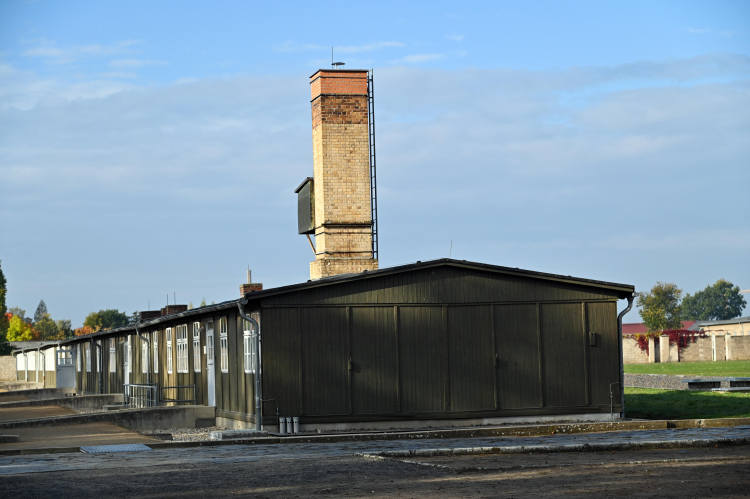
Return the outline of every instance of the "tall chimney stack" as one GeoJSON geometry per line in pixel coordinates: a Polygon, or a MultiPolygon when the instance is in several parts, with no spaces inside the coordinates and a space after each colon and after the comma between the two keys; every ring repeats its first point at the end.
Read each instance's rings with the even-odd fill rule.
{"type": "Polygon", "coordinates": [[[368,70],[320,70],[311,77],[312,132],[314,171],[313,183],[309,188],[313,213],[310,233],[314,231],[316,260],[310,264],[310,277],[314,279],[347,273],[357,273],[378,268],[378,263],[373,254],[372,219],[368,111],[368,70]]]}

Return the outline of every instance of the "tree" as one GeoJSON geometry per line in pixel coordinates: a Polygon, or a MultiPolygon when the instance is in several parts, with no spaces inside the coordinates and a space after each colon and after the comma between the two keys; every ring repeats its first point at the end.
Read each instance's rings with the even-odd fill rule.
{"type": "Polygon", "coordinates": [[[680,329],[682,327],[680,315],[680,300],[683,292],[674,283],[668,283],[658,282],[648,293],[642,292],[637,295],[637,306],[641,309],[640,314],[649,332],[658,332],[666,330],[680,329]]]}
{"type": "Polygon", "coordinates": [[[201,301],[199,306],[202,307],[203,307],[207,305],[205,297],[203,297],[203,299],[201,301]]]}
{"type": "Polygon", "coordinates": [[[38,340],[39,336],[36,330],[19,316],[14,315],[10,317],[8,333],[7,335],[8,341],[31,341],[38,340]]]}
{"type": "Polygon", "coordinates": [[[44,314],[40,319],[36,321],[34,328],[38,331],[39,335],[39,339],[45,341],[56,340],[59,333],[56,323],[51,318],[49,314],[44,314]]]}
{"type": "Polygon", "coordinates": [[[68,338],[72,336],[72,324],[71,320],[56,320],[56,325],[60,335],[63,337],[58,339],[68,338]]]}
{"type": "Polygon", "coordinates": [[[84,321],[84,327],[88,327],[95,331],[106,330],[128,325],[129,323],[129,316],[124,312],[120,312],[116,309],[108,309],[106,310],[102,310],[88,314],[84,321]]]}
{"type": "Polygon", "coordinates": [[[12,349],[8,342],[7,335],[9,328],[9,318],[7,315],[6,296],[7,292],[7,283],[3,271],[0,265],[0,355],[9,355],[12,349]]]}
{"type": "Polygon", "coordinates": [[[714,285],[709,285],[703,290],[697,292],[693,295],[687,294],[682,302],[682,320],[726,320],[735,318],[740,316],[747,303],[745,299],[740,292],[740,288],[723,279],[719,279],[714,285]]]}
{"type": "Polygon", "coordinates": [[[18,307],[12,307],[8,308],[7,312],[20,317],[22,320],[25,319],[25,315],[26,311],[25,310],[18,307]]]}
{"type": "Polygon", "coordinates": [[[40,300],[39,304],[34,314],[34,323],[38,322],[45,317],[49,317],[49,313],[46,305],[44,300],[40,300]]]}

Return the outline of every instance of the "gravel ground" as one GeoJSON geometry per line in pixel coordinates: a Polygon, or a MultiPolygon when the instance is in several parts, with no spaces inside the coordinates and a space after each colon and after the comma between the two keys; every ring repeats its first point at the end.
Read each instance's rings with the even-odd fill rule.
{"type": "MultiPolygon", "coordinates": [[[[688,384],[683,380],[702,379],[716,379],[716,376],[697,376],[675,375],[643,374],[631,374],[625,373],[625,386],[630,387],[681,390],[688,390],[688,384]]],[[[730,383],[724,380],[721,384],[721,388],[728,388],[730,383]]]]}
{"type": "Polygon", "coordinates": [[[138,430],[138,433],[145,435],[155,435],[172,434],[172,441],[181,442],[210,441],[209,432],[214,431],[221,431],[226,430],[226,428],[214,426],[213,427],[201,428],[171,428],[163,430],[138,430]]]}

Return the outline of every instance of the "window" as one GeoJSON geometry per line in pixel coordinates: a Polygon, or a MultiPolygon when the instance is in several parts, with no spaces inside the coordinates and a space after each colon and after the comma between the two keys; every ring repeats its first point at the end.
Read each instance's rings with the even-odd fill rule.
{"type": "Polygon", "coordinates": [[[146,374],[148,370],[148,345],[146,341],[141,340],[142,360],[141,359],[142,367],[142,373],[146,374]]]}
{"type": "Polygon", "coordinates": [[[91,343],[87,341],[85,348],[86,371],[87,372],[91,372],[91,343]]]}
{"type": "Polygon", "coordinates": [[[115,338],[111,338],[109,341],[109,373],[116,373],[116,357],[115,338]]]}
{"type": "Polygon", "coordinates": [[[158,373],[158,332],[153,332],[152,335],[153,362],[154,365],[153,368],[154,373],[158,373]]]}
{"type": "Polygon", "coordinates": [[[220,367],[222,373],[228,373],[228,350],[227,327],[227,321],[226,317],[219,318],[220,344],[220,367]]]}
{"type": "Polygon", "coordinates": [[[76,361],[77,367],[77,372],[81,372],[82,359],[81,358],[81,347],[82,346],[78,345],[74,348],[76,349],[76,353],[77,363],[76,361]]]}
{"type": "Polygon", "coordinates": [[[101,344],[101,340],[99,340],[95,343],[98,347],[95,352],[96,362],[96,372],[100,373],[101,371],[101,363],[102,359],[101,355],[102,351],[101,350],[102,346],[101,344]]]}
{"type": "Polygon", "coordinates": [[[193,322],[193,342],[194,364],[194,372],[200,372],[201,368],[200,338],[200,330],[201,332],[200,322],[193,322]]]}
{"type": "Polygon", "coordinates": [[[173,367],[172,346],[172,328],[166,328],[166,337],[167,359],[167,373],[172,374],[173,367]]]}
{"type": "Polygon", "coordinates": [[[131,337],[131,336],[127,336],[127,355],[128,373],[133,372],[132,344],[131,337]]]}
{"type": "Polygon", "coordinates": [[[244,349],[244,373],[255,373],[256,352],[255,347],[256,344],[254,335],[256,334],[254,326],[249,322],[243,320],[244,326],[244,333],[243,337],[244,349]]]}
{"type": "Polygon", "coordinates": [[[176,337],[177,359],[177,373],[187,373],[189,366],[188,352],[187,325],[176,326],[176,337]]]}
{"type": "Polygon", "coordinates": [[[214,365],[214,345],[213,330],[214,332],[213,323],[213,319],[207,319],[207,335],[206,341],[207,345],[207,363],[214,365]],[[210,330],[210,335],[208,332],[210,330]]]}

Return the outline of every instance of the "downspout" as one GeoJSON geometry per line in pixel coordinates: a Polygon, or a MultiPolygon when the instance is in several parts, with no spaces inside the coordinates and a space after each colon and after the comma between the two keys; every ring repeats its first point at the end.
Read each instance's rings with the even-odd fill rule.
{"type": "MultiPolygon", "coordinates": [[[[146,385],[150,384],[150,371],[151,357],[150,340],[142,336],[139,331],[138,327],[140,323],[140,319],[135,325],[136,334],[141,340],[145,342],[147,347],[146,364],[146,385]]],[[[132,359],[128,359],[131,364],[132,364],[132,359]]]]}
{"type": "Polygon", "coordinates": [[[623,317],[631,310],[635,294],[634,292],[631,296],[627,297],[628,305],[617,317],[618,335],[618,340],[619,360],[620,364],[619,368],[619,379],[621,398],[621,407],[620,418],[624,420],[625,414],[625,406],[624,383],[624,366],[623,347],[622,324],[623,317]]]}
{"type": "MultiPolygon", "coordinates": [[[[42,359],[44,359],[42,362],[42,388],[46,387],[45,386],[46,378],[46,355],[45,353],[41,351],[40,346],[38,349],[38,354],[37,356],[39,359],[40,355],[42,359]]],[[[37,375],[37,380],[38,378],[38,373],[37,375]]]]}
{"type": "Polygon", "coordinates": [[[103,367],[103,363],[102,346],[98,343],[93,341],[92,338],[92,342],[98,350],[99,360],[97,367],[98,367],[97,371],[98,381],[98,390],[99,394],[103,394],[103,377],[102,373],[103,367]]]}
{"type": "MultiPolygon", "coordinates": [[[[40,356],[41,352],[40,351],[40,347],[38,347],[37,350],[37,354],[35,359],[36,377],[36,381],[38,384],[39,380],[39,372],[40,356]]],[[[42,389],[44,386],[43,384],[42,389]]]]}
{"type": "Polygon", "coordinates": [[[27,353],[28,352],[24,351],[22,353],[24,357],[25,371],[25,381],[28,382],[28,358],[27,353]]]}
{"type": "Polygon", "coordinates": [[[251,323],[255,329],[254,339],[256,356],[255,354],[255,372],[254,376],[255,382],[254,396],[255,400],[256,420],[256,430],[261,432],[262,426],[262,413],[260,387],[261,387],[260,372],[261,363],[260,356],[260,327],[257,321],[245,314],[244,307],[249,301],[244,297],[238,300],[239,315],[245,320],[251,323]]]}

